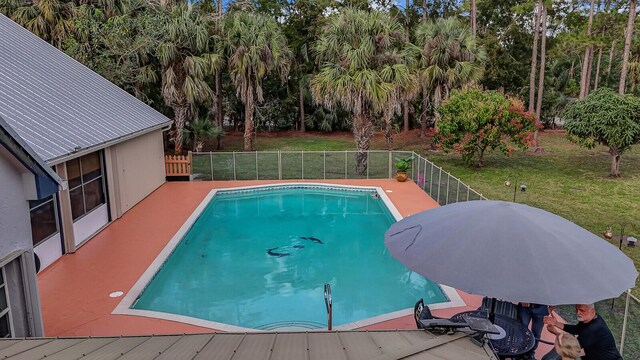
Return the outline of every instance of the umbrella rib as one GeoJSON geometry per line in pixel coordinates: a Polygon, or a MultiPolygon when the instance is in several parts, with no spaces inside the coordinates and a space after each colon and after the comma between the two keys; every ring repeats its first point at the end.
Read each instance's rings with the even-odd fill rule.
{"type": "Polygon", "coordinates": [[[404,229],[398,232],[392,234],[389,236],[393,236],[398,235],[408,230],[415,228],[419,228],[420,230],[417,232],[412,241],[405,249],[406,252],[410,246],[411,247],[415,242],[418,236],[421,232],[423,228],[421,228],[423,227],[419,224],[404,229]]]}

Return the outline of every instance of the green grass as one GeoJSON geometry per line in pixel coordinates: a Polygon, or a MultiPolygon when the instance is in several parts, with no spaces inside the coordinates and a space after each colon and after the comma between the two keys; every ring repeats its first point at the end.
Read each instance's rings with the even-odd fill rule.
{"type": "MultiPolygon", "coordinates": [[[[560,134],[545,134],[541,138],[541,144],[545,149],[545,154],[539,155],[520,153],[508,158],[496,153],[489,153],[486,158],[485,167],[480,169],[464,164],[457,155],[430,152],[428,144],[409,133],[398,140],[396,149],[418,152],[490,199],[511,201],[513,197],[513,185],[527,184],[527,191],[522,193],[518,190],[515,198],[519,202],[545,209],[568,219],[600,236],[610,224],[615,234],[619,233],[618,223],[636,223],[637,230],[628,226],[626,232],[640,238],[640,146],[623,155],[620,180],[608,178],[610,159],[606,148],[600,147],[590,150],[571,144],[560,134]],[[511,179],[512,187],[507,189],[503,184],[506,179],[511,179]]],[[[354,142],[348,134],[330,135],[315,134],[297,135],[288,134],[283,137],[257,137],[257,147],[259,151],[312,150],[355,150],[354,142]]],[[[640,359],[640,305],[632,301],[624,358],[640,359]]],[[[612,311],[610,300],[598,304],[598,310],[606,320],[618,340],[621,333],[624,298],[617,299],[612,311]]],[[[301,158],[292,155],[283,160],[283,178],[301,178],[301,158]]],[[[322,160],[305,154],[305,178],[313,178],[322,174],[322,160]]],[[[337,178],[344,178],[344,156],[338,155],[327,162],[329,171],[337,178]]],[[[246,169],[238,178],[255,178],[255,154],[244,154],[242,167],[246,169]]],[[[278,179],[277,155],[262,154],[263,157],[274,156],[271,166],[259,170],[259,178],[278,179]]],[[[371,172],[384,177],[388,172],[388,158],[371,158],[371,172]]],[[[242,150],[242,137],[230,136],[225,138],[225,151],[242,150]]],[[[211,158],[194,158],[194,172],[198,169],[209,172],[211,158]]],[[[629,248],[623,247],[623,251],[634,260],[637,268],[640,264],[640,248],[629,248]]],[[[348,177],[354,178],[355,155],[351,152],[348,159],[348,177]]],[[[217,158],[216,163],[227,164],[226,178],[233,178],[230,159],[217,158]]],[[[378,137],[372,144],[372,149],[384,149],[384,142],[378,137]]],[[[564,307],[563,314],[569,316],[572,309],[564,307]]],[[[259,159],[259,164],[266,164],[268,159],[259,159]]]]}

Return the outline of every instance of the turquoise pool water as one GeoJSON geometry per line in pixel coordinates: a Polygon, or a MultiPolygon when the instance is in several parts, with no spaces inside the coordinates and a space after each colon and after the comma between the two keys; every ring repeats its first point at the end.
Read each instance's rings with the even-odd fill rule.
{"type": "Polygon", "coordinates": [[[381,199],[372,197],[373,191],[347,190],[332,188],[273,188],[241,193],[219,191],[212,199],[132,307],[182,315],[249,328],[275,329],[281,326],[291,326],[313,328],[326,327],[327,317],[324,301],[323,285],[330,282],[333,295],[333,322],[335,326],[411,307],[420,296],[430,303],[448,301],[439,286],[419,275],[408,270],[389,255],[384,246],[384,232],[395,221],[381,199]]]}

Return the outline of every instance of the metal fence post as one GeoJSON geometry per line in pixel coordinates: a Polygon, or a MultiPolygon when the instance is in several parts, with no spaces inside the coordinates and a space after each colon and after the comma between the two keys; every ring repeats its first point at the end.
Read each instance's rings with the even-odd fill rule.
{"type": "Polygon", "coordinates": [[[366,178],[369,179],[369,169],[371,165],[370,158],[370,152],[368,149],[367,154],[367,169],[366,178]]]}
{"type": "Polygon", "coordinates": [[[389,151],[388,154],[388,168],[389,178],[392,178],[392,151],[389,151]]]}
{"type": "Polygon", "coordinates": [[[233,155],[233,170],[234,180],[237,180],[236,169],[236,154],[234,150],[233,155]]]}
{"type": "Polygon", "coordinates": [[[301,153],[301,167],[302,165],[301,172],[301,179],[304,179],[304,149],[301,153]]]}
{"type": "Polygon", "coordinates": [[[445,205],[449,203],[449,185],[451,176],[448,172],[447,175],[447,181],[446,192],[446,196],[445,205]]]}
{"type": "Polygon", "coordinates": [[[323,153],[323,179],[326,179],[326,150],[324,150],[323,153]]]}
{"type": "Polygon", "coordinates": [[[467,185],[467,200],[465,201],[469,201],[470,191],[470,187],[471,186],[467,185]]]}
{"type": "Polygon", "coordinates": [[[258,154],[256,150],[255,154],[255,158],[256,172],[256,180],[259,180],[258,163],[258,154]]]}
{"type": "Polygon", "coordinates": [[[278,150],[278,174],[279,180],[282,180],[282,161],[281,152],[282,151],[278,150]]]}
{"type": "Polygon", "coordinates": [[[210,152],[210,157],[211,173],[211,180],[214,180],[213,167],[213,152],[210,152]]]}
{"type": "Polygon", "coordinates": [[[440,169],[439,173],[438,182],[437,201],[439,204],[440,202],[440,196],[441,182],[442,168],[438,168],[440,169]]]}
{"type": "Polygon", "coordinates": [[[433,179],[433,175],[434,165],[432,162],[431,166],[430,181],[429,195],[431,196],[432,194],[433,179]]]}
{"type": "Polygon", "coordinates": [[[427,161],[425,158],[425,165],[423,169],[423,184],[422,186],[423,190],[426,190],[426,169],[427,161]]]}
{"type": "MultiPolygon", "coordinates": [[[[411,180],[414,181],[414,167],[416,166],[411,166],[411,180]]],[[[412,151],[412,165],[413,165],[415,158],[416,155],[415,151],[412,151]]]]}
{"type": "Polygon", "coordinates": [[[347,150],[345,150],[345,179],[347,179],[347,150]]]}
{"type": "Polygon", "coordinates": [[[418,154],[417,165],[417,175],[416,182],[418,185],[419,187],[420,179],[420,164],[422,159],[418,154]]]}
{"type": "Polygon", "coordinates": [[[458,180],[456,193],[456,203],[459,202],[459,194],[460,182],[461,182],[459,178],[458,180]]]}

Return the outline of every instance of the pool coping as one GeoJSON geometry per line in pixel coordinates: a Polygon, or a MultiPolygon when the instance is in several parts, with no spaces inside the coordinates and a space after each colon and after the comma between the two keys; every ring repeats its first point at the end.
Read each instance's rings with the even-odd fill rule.
{"type": "MultiPolygon", "coordinates": [[[[153,279],[163,265],[215,195],[219,192],[228,192],[275,187],[279,188],[286,187],[320,187],[324,188],[333,187],[337,188],[376,191],[378,195],[397,222],[404,218],[390,199],[382,187],[369,186],[344,185],[328,183],[298,182],[280,183],[212,189],[204,198],[149,266],[113,310],[110,314],[117,315],[132,315],[174,321],[216,330],[231,332],[263,332],[263,330],[242,327],[188,316],[149,310],[131,309],[131,307],[153,279]]],[[[351,330],[412,314],[414,308],[408,308],[345,324],[334,326],[334,330],[351,330]]],[[[465,306],[466,304],[455,289],[444,285],[438,284],[450,301],[428,305],[432,310],[465,306]]],[[[300,331],[300,328],[292,327],[280,331],[300,331]]],[[[322,327],[318,329],[302,329],[307,331],[324,330],[322,327]]]]}

